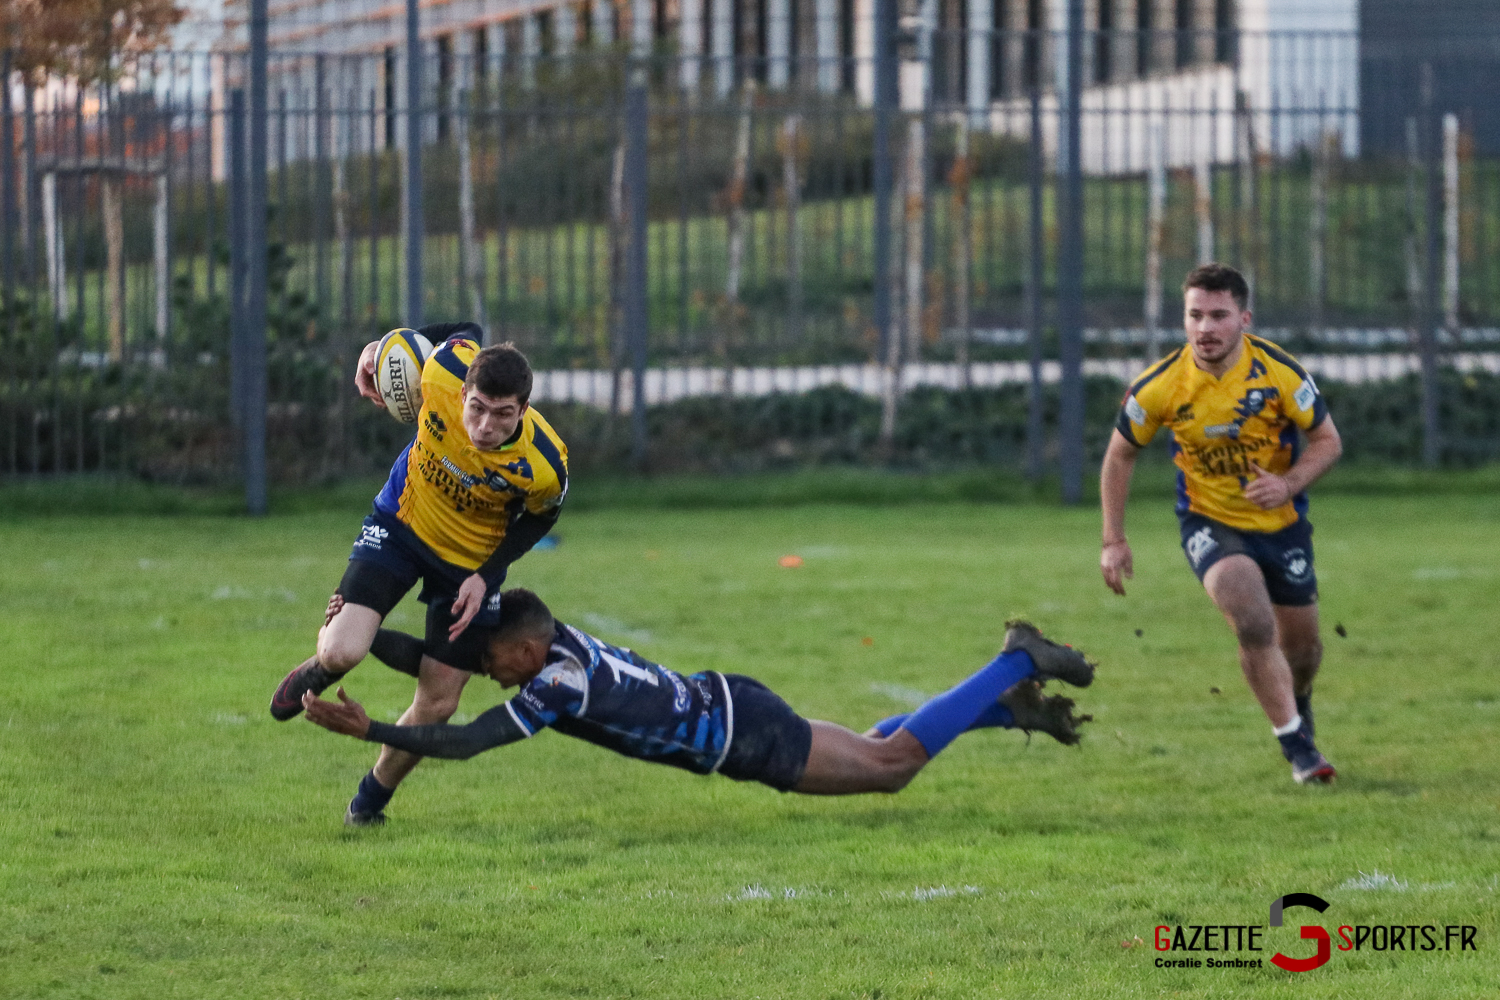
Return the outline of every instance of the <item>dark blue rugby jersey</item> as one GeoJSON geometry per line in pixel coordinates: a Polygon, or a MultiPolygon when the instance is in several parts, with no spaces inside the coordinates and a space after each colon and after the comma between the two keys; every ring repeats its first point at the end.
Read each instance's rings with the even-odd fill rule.
{"type": "Polygon", "coordinates": [[[558,621],[544,670],[508,701],[488,710],[467,726],[432,725],[400,726],[373,721],[364,739],[425,756],[462,760],[488,749],[525,739],[548,727],[631,757],[671,765],[701,774],[714,773],[725,760],[733,735],[733,705],[724,676],[712,671],[684,676],[558,621]]]}

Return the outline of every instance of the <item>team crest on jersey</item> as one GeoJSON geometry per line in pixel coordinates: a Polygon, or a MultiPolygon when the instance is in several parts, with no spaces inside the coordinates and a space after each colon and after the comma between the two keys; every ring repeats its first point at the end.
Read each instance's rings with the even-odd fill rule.
{"type": "Polygon", "coordinates": [[[1259,358],[1252,359],[1252,363],[1246,377],[1245,381],[1253,381],[1258,378],[1266,376],[1267,372],[1267,368],[1259,358]]]}
{"type": "Polygon", "coordinates": [[[1260,413],[1270,401],[1279,397],[1279,390],[1274,387],[1250,389],[1246,395],[1237,401],[1235,412],[1240,418],[1241,422],[1260,413]]]}
{"type": "Polygon", "coordinates": [[[485,484],[497,492],[525,493],[524,488],[517,486],[506,479],[499,473],[502,471],[527,480],[534,479],[533,471],[528,461],[524,457],[502,466],[499,471],[485,468],[485,484]]]}

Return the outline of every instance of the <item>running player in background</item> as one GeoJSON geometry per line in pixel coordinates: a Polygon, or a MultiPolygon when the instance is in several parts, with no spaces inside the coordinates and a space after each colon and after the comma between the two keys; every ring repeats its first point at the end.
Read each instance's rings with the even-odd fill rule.
{"type": "MultiPolygon", "coordinates": [[[[319,633],[316,654],[286,676],[272,698],[271,714],[283,722],[301,712],[304,695],[321,693],[364,659],[384,618],[420,578],[423,584],[419,599],[427,605],[426,632],[411,673],[417,677],[416,695],[401,721],[412,724],[442,722],[454,714],[468,676],[479,669],[490,631],[500,620],[500,590],[510,565],[552,529],[568,489],[566,450],[559,437],[529,402],[533,376],[526,358],[511,344],[479,349],[483,331],[473,322],[423,327],[420,332],[437,345],[422,371],[423,404],[417,436],[397,459],[362,528],[337,591],[346,605],[319,633]]],[[[419,756],[386,746],[344,814],[349,826],[384,822],[383,810],[400,782],[419,763],[419,756]]],[[[361,394],[380,404],[373,378],[376,341],[362,352],[355,379],[361,394]]]]}
{"type": "MultiPolygon", "coordinates": [[[[339,687],[339,702],[320,700],[309,690],[302,699],[309,720],[332,731],[434,757],[465,759],[485,750],[526,739],[548,727],[631,757],[800,793],[833,795],[900,791],[926,763],[965,730],[1002,727],[1044,731],[1069,746],[1078,742],[1077,725],[1091,718],[1072,716],[1073,700],[1060,696],[1042,697],[1039,683],[1055,677],[1080,687],[1092,683],[1094,668],[1079,651],[1051,642],[1027,623],[1010,623],[1001,655],[971,677],[908,714],[884,720],[863,735],[829,722],[805,720],[768,688],[747,676],[709,671],[684,676],[558,621],[535,593],[517,588],[502,594],[500,623],[491,636],[483,671],[504,687],[521,686],[518,694],[464,726],[387,724],[374,721],[339,687]]],[[[416,638],[382,628],[371,651],[393,668],[410,673],[421,651],[416,638]]],[[[334,621],[343,613],[336,595],[328,610],[334,621]]]]}
{"type": "Polygon", "coordinates": [[[1132,553],[1125,534],[1125,510],[1136,456],[1164,424],[1171,429],[1182,545],[1191,567],[1236,633],[1243,674],[1270,721],[1297,783],[1333,781],[1336,771],[1315,746],[1311,693],[1322,656],[1306,488],[1337,462],[1342,450],[1339,434],[1312,377],[1289,355],[1270,342],[1249,334],[1248,285],[1238,271],[1218,263],[1195,268],[1184,282],[1186,345],[1148,369],[1128,391],[1102,466],[1103,544],[1100,563],[1105,583],[1119,595],[1132,574],[1132,553]],[[1307,445],[1302,452],[1298,431],[1305,432],[1307,445]]]}

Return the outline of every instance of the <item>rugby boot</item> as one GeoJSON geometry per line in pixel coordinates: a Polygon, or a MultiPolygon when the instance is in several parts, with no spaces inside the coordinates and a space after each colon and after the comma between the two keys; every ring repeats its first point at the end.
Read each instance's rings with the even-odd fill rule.
{"type": "Polygon", "coordinates": [[[1045,679],[1057,678],[1077,687],[1088,687],[1094,679],[1095,667],[1078,649],[1045,639],[1037,627],[1023,620],[1013,620],[1006,623],[1007,631],[1003,652],[1019,650],[1028,652],[1038,675],[1045,679]]]}
{"type": "Polygon", "coordinates": [[[382,826],[387,822],[387,815],[382,811],[368,812],[355,810],[352,800],[344,818],[344,825],[350,827],[359,827],[382,826]]]}
{"type": "Polygon", "coordinates": [[[277,721],[288,721],[303,711],[302,698],[307,691],[317,696],[343,676],[326,670],[315,657],[311,657],[285,677],[276,690],[270,703],[270,713],[277,721]]]}
{"type": "Polygon", "coordinates": [[[1337,774],[1336,769],[1316,747],[1305,723],[1296,732],[1278,737],[1284,758],[1291,764],[1293,780],[1300,784],[1316,783],[1332,784],[1337,774]]]}
{"type": "Polygon", "coordinates": [[[1062,695],[1042,696],[1040,683],[1028,679],[1017,683],[1001,695],[998,701],[1010,710],[1014,719],[1014,727],[1022,729],[1029,735],[1034,731],[1044,732],[1065,745],[1075,746],[1081,741],[1077,728],[1082,723],[1092,721],[1092,715],[1073,716],[1074,701],[1062,695]]]}
{"type": "Polygon", "coordinates": [[[1311,704],[1311,692],[1305,695],[1294,695],[1296,708],[1303,722],[1309,738],[1315,738],[1315,727],[1313,711],[1311,704]]]}

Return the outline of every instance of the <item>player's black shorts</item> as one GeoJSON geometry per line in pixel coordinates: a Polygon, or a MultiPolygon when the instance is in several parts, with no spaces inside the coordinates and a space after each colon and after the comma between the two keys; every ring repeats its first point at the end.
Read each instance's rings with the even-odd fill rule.
{"type": "Polygon", "coordinates": [[[1305,517],[1279,531],[1272,533],[1242,531],[1195,513],[1180,514],[1182,548],[1200,582],[1214,564],[1226,556],[1240,554],[1249,556],[1261,569],[1272,604],[1284,606],[1308,606],[1317,601],[1317,584],[1313,562],[1312,527],[1305,517]]]}
{"type": "Polygon", "coordinates": [[[479,612],[456,642],[448,642],[448,629],[456,619],[450,611],[461,583],[474,571],[443,561],[405,525],[377,510],[365,518],[361,533],[352,550],[346,571],[336,591],[349,603],[370,607],[385,617],[420,578],[423,584],[418,599],[427,605],[424,653],[446,665],[472,672],[479,672],[490,632],[499,622],[499,582],[489,589],[479,612]]]}
{"type": "Polygon", "coordinates": [[[801,782],[810,752],[812,736],[810,723],[800,716],[782,699],[763,684],[745,675],[725,674],[733,707],[733,727],[729,752],[717,772],[738,781],[757,781],[783,792],[792,790],[801,782]]]}

